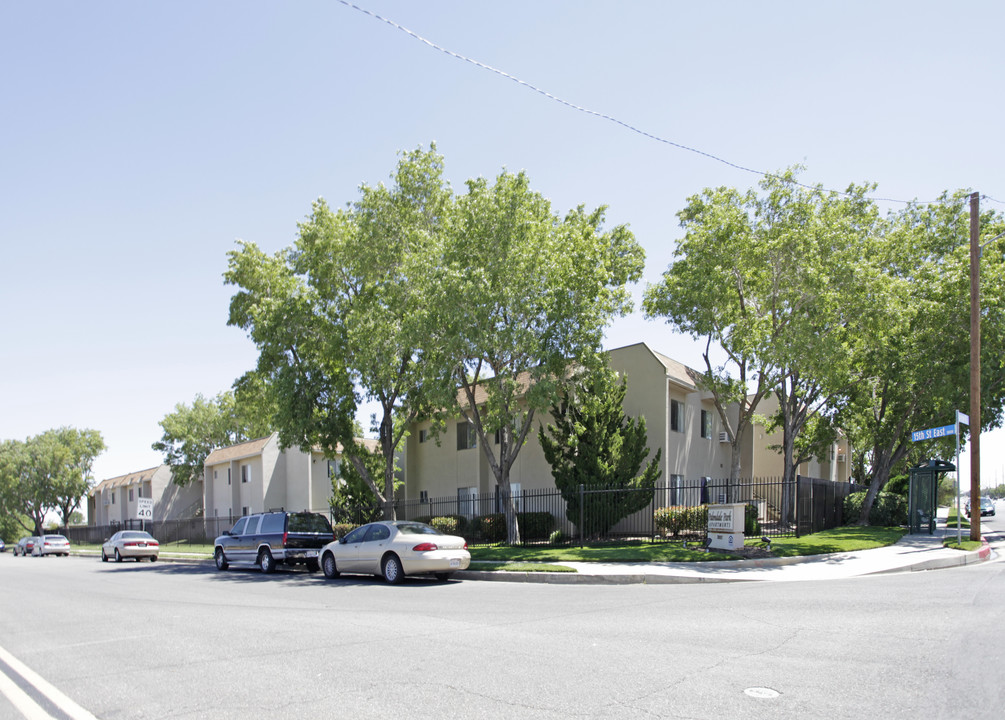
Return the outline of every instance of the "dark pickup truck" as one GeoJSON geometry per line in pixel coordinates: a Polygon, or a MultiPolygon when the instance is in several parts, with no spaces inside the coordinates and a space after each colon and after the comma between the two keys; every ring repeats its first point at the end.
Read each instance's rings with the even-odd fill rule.
{"type": "Polygon", "coordinates": [[[333,530],[327,518],[323,515],[307,512],[280,512],[256,513],[239,519],[230,531],[216,538],[214,545],[214,559],[218,570],[226,570],[230,564],[257,565],[263,573],[272,573],[280,562],[289,565],[305,564],[309,571],[316,572],[319,568],[319,550],[335,539],[333,530]]]}

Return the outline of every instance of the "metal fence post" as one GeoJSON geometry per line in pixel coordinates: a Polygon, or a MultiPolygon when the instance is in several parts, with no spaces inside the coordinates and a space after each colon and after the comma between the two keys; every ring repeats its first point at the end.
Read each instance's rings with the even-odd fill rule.
{"type": "Polygon", "coordinates": [[[579,533],[580,547],[582,548],[584,544],[583,530],[584,516],[584,509],[585,497],[584,484],[580,484],[579,487],[580,510],[579,527],[579,533]]]}

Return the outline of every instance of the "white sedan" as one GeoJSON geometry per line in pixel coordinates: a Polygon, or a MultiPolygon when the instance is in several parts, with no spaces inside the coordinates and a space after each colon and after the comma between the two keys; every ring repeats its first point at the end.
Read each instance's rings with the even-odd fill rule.
{"type": "Polygon", "coordinates": [[[157,561],[159,554],[159,542],[145,531],[123,530],[116,533],[104,542],[101,549],[101,562],[106,562],[113,556],[116,562],[121,562],[126,558],[131,558],[139,562],[144,558],[148,558],[152,562],[157,561]]]}
{"type": "Polygon", "coordinates": [[[399,583],[405,575],[431,574],[441,581],[447,580],[454,571],[467,569],[471,561],[465,538],[445,534],[426,524],[410,521],[382,521],[368,524],[355,529],[336,541],[327,544],[321,551],[321,565],[326,578],[336,578],[342,573],[371,574],[381,576],[390,584],[399,583]]]}

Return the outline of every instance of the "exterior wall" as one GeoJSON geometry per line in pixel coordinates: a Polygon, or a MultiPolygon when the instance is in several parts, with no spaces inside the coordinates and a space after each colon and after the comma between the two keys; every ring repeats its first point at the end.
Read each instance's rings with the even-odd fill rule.
{"type": "Polygon", "coordinates": [[[290,448],[282,453],[281,461],[277,463],[277,474],[281,465],[283,476],[283,484],[285,488],[285,500],[282,506],[289,511],[309,510],[312,506],[311,499],[311,477],[313,466],[310,456],[297,448],[290,448]],[[289,481],[296,478],[295,482],[289,481]]]}

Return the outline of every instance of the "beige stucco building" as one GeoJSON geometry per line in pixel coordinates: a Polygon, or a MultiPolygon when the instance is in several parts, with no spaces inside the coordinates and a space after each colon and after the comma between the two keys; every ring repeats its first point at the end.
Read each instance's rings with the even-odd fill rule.
{"type": "MultiPolygon", "coordinates": [[[[270,436],[214,450],[205,460],[203,485],[206,517],[237,518],[252,513],[273,510],[328,512],[332,491],[331,478],[339,476],[341,461],[339,451],[334,459],[329,459],[319,449],[307,454],[298,448],[281,449],[277,432],[270,436]]],[[[374,449],[377,441],[363,440],[370,448],[374,449]]]]}
{"type": "Polygon", "coordinates": [[[180,487],[172,482],[172,475],[169,465],[164,465],[103,480],[90,490],[88,496],[88,525],[97,527],[121,524],[136,520],[139,498],[150,498],[154,500],[153,521],[181,520],[197,517],[203,509],[202,483],[197,481],[186,487],[180,487]]]}
{"type": "MultiPolygon", "coordinates": [[[[658,449],[662,450],[660,484],[668,488],[667,505],[684,501],[673,490],[704,478],[721,479],[729,476],[731,448],[710,392],[700,386],[701,373],[651,349],[645,342],[608,351],[610,367],[628,379],[624,407],[626,415],[645,418],[651,458],[658,449]]],[[[477,437],[463,418],[448,420],[444,432],[434,438],[430,420],[413,423],[404,448],[404,500],[421,500],[482,496],[495,492],[495,479],[482,450],[477,447],[477,437]]],[[[534,426],[511,471],[510,478],[514,496],[526,491],[555,488],[551,472],[537,438],[537,426],[549,424],[550,416],[535,415],[534,426]]],[[[780,443],[780,433],[767,435],[759,425],[742,439],[741,477],[748,478],[781,478],[783,457],[769,446],[780,443]]],[[[846,481],[848,451],[846,442],[843,449],[835,449],[833,461],[805,463],[802,469],[805,474],[846,481]]],[[[774,409],[766,402],[757,412],[767,415],[774,409]]]]}

